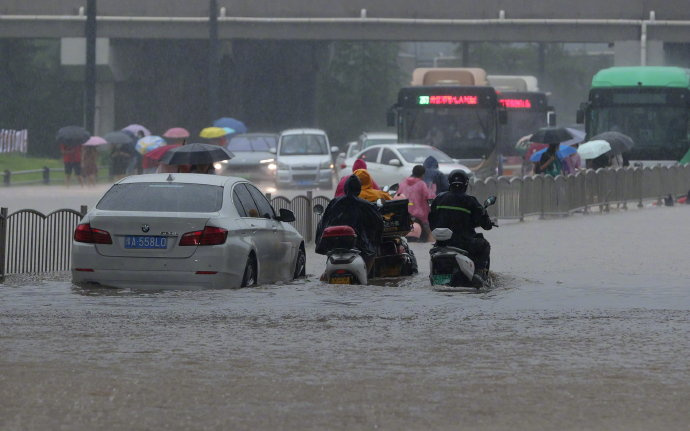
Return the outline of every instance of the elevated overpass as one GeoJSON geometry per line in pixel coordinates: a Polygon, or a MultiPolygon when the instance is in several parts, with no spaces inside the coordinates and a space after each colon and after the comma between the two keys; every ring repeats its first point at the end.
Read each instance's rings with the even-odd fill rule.
{"type": "MultiPolygon", "coordinates": [[[[685,0],[582,0],[578,1],[508,0],[487,0],[480,2],[449,0],[357,0],[345,2],[334,0],[219,0],[219,38],[226,39],[443,41],[605,42],[646,39],[672,42],[690,41],[690,10],[685,0]]],[[[98,2],[99,37],[148,39],[202,39],[208,37],[209,0],[119,0],[98,2]]],[[[0,6],[0,37],[74,37],[83,35],[85,0],[4,0],[0,6]]]]}

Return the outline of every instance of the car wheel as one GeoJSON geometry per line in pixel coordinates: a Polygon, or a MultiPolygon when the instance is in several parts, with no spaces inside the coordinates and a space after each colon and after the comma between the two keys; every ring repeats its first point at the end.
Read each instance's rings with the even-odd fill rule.
{"type": "Polygon", "coordinates": [[[300,246],[296,260],[296,264],[293,277],[294,279],[301,278],[306,276],[306,254],[304,248],[300,246]]]}
{"type": "Polygon", "coordinates": [[[253,286],[257,284],[257,266],[256,261],[252,253],[248,258],[244,273],[242,282],[241,287],[253,286]]]}

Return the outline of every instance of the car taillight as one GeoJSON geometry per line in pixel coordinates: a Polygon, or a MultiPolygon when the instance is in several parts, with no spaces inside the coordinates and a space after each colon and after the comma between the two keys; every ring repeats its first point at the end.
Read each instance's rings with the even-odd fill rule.
{"type": "Polygon", "coordinates": [[[112,244],[112,240],[110,234],[106,231],[98,229],[93,228],[88,223],[84,224],[79,224],[75,230],[74,237],[75,242],[102,244],[112,244]]]}
{"type": "Polygon", "coordinates": [[[189,232],[182,235],[179,245],[182,246],[192,246],[215,245],[224,244],[227,238],[228,231],[222,228],[210,226],[206,226],[202,231],[189,232]]]}
{"type": "Polygon", "coordinates": [[[340,165],[340,169],[344,169],[348,166],[347,165],[343,163],[343,164],[340,165]]]}

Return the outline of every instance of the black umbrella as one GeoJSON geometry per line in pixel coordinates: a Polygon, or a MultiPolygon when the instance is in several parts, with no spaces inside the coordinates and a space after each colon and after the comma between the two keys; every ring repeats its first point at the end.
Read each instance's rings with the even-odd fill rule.
{"type": "Polygon", "coordinates": [[[608,132],[603,132],[591,138],[590,140],[603,140],[609,143],[613,152],[616,153],[621,153],[625,152],[629,150],[634,146],[634,142],[632,138],[622,133],[614,131],[606,131],[608,132]]]}
{"type": "Polygon", "coordinates": [[[558,144],[562,142],[568,141],[576,137],[567,129],[563,127],[545,127],[540,129],[533,134],[530,140],[532,142],[546,144],[558,144]]]}
{"type": "Polygon", "coordinates": [[[166,164],[171,165],[188,165],[211,164],[217,161],[226,160],[233,158],[234,154],[222,146],[200,143],[191,143],[193,144],[184,145],[170,150],[162,157],[161,161],[166,164]]]}
{"type": "Polygon", "coordinates": [[[91,136],[91,135],[87,130],[80,126],[67,126],[58,130],[56,136],[56,140],[58,144],[69,146],[77,146],[82,144],[86,142],[91,136]]]}
{"type": "Polygon", "coordinates": [[[117,145],[129,145],[134,146],[136,143],[136,138],[129,134],[125,132],[121,131],[115,131],[106,134],[102,137],[110,144],[117,145]]]}

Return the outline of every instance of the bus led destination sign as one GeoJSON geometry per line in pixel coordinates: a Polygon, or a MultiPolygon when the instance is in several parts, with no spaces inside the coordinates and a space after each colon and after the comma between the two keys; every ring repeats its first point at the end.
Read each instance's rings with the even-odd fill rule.
{"type": "Polygon", "coordinates": [[[532,108],[532,102],[528,99],[499,99],[500,105],[506,108],[515,109],[528,109],[532,108]]]}
{"type": "Polygon", "coordinates": [[[423,95],[418,97],[418,104],[421,105],[478,105],[478,96],[468,95],[459,95],[455,96],[451,95],[423,95]]]}

